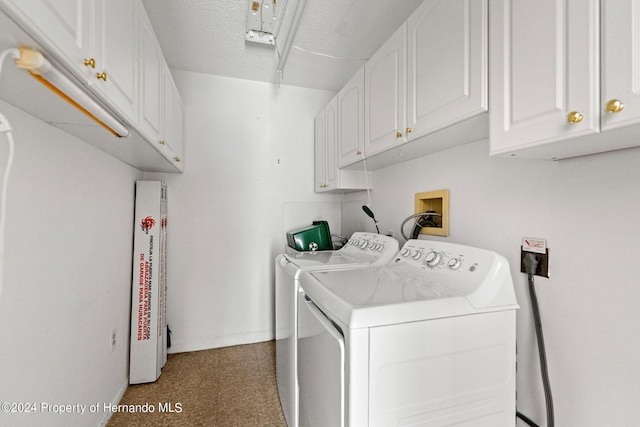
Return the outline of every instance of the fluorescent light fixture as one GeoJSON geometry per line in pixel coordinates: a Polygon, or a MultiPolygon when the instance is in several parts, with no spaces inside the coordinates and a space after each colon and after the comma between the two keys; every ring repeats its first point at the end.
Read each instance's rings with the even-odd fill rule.
{"type": "Polygon", "coordinates": [[[27,70],[32,76],[68,102],[88,116],[117,137],[125,137],[130,135],[129,130],[127,129],[108,112],[61,72],[54,68],[50,62],[38,51],[28,48],[19,48],[20,56],[15,60],[15,65],[20,68],[27,70]]]}
{"type": "Polygon", "coordinates": [[[276,42],[276,38],[279,31],[287,0],[249,0],[249,6],[245,38],[246,41],[275,46],[276,42]]]}
{"type": "Polygon", "coordinates": [[[296,9],[294,17],[290,28],[287,34],[276,70],[278,73],[282,74],[296,33],[300,22],[301,21],[303,12],[306,5],[307,0],[299,0],[296,9]]]}

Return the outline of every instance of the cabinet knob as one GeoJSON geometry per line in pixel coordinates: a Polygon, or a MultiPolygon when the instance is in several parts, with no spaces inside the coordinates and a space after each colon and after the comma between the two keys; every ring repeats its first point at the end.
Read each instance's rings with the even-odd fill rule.
{"type": "Polygon", "coordinates": [[[620,112],[624,109],[624,105],[621,101],[616,99],[612,99],[606,103],[605,110],[608,113],[616,113],[620,112]]]}
{"type": "Polygon", "coordinates": [[[174,160],[179,163],[181,161],[180,157],[176,156],[175,155],[174,160]]]}
{"type": "Polygon", "coordinates": [[[413,131],[412,128],[406,128],[406,132],[407,134],[412,132],[413,131]]]}
{"type": "Polygon", "coordinates": [[[357,150],[356,154],[359,155],[363,154],[362,153],[362,151],[361,150],[357,150]]]}
{"type": "Polygon", "coordinates": [[[158,142],[160,143],[158,144],[162,145],[166,145],[166,141],[164,140],[162,140],[158,142]]]}
{"type": "Polygon", "coordinates": [[[575,124],[580,123],[583,119],[583,115],[575,111],[571,111],[567,116],[567,123],[571,124],[575,124]]]}
{"type": "Polygon", "coordinates": [[[91,68],[95,68],[96,62],[94,58],[89,58],[91,59],[84,59],[84,65],[86,66],[90,66],[91,68]]]}
{"type": "Polygon", "coordinates": [[[397,138],[402,138],[403,134],[401,132],[397,132],[396,135],[397,138]]]}
{"type": "Polygon", "coordinates": [[[107,74],[103,72],[104,73],[96,73],[96,78],[100,80],[107,81],[107,74]]]}

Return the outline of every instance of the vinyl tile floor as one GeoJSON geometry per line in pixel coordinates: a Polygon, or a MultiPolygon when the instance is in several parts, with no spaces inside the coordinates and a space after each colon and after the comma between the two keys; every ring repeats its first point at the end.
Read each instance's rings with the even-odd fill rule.
{"type": "Polygon", "coordinates": [[[154,426],[202,426],[217,427],[286,426],[277,391],[275,368],[275,341],[169,355],[158,381],[149,384],[129,385],[118,405],[144,405],[155,410],[143,412],[144,406],[139,407],[132,412],[114,412],[106,427],[154,426]]]}

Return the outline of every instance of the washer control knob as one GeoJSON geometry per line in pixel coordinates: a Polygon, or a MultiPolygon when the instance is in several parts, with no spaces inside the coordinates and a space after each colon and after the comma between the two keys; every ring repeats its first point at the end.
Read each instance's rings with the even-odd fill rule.
{"type": "Polygon", "coordinates": [[[461,260],[458,258],[451,258],[448,262],[448,267],[452,270],[457,270],[461,265],[461,260]]]}
{"type": "Polygon", "coordinates": [[[412,255],[413,259],[418,260],[421,258],[422,254],[419,250],[414,250],[412,255]]]}
{"type": "Polygon", "coordinates": [[[405,257],[405,258],[409,256],[411,252],[412,251],[408,248],[404,248],[401,253],[401,256],[405,257]]]}
{"type": "Polygon", "coordinates": [[[382,252],[382,251],[384,247],[384,245],[382,244],[378,244],[376,245],[376,249],[378,252],[382,252]]]}
{"type": "Polygon", "coordinates": [[[368,247],[368,242],[366,240],[362,240],[364,241],[360,242],[359,247],[362,249],[366,249],[367,245],[368,247]]]}
{"type": "Polygon", "coordinates": [[[434,251],[431,251],[426,255],[425,260],[427,266],[432,268],[437,266],[440,262],[442,259],[442,254],[439,253],[434,251]]]}

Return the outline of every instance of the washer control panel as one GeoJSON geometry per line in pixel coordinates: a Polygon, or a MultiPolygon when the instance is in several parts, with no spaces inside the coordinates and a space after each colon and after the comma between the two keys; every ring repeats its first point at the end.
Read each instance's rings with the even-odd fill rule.
{"type": "Polygon", "coordinates": [[[408,240],[399,252],[395,259],[396,264],[402,262],[415,267],[431,270],[452,271],[450,272],[461,271],[476,272],[481,265],[486,262],[490,252],[482,249],[442,242],[422,240],[408,240]]]}
{"type": "Polygon", "coordinates": [[[398,252],[399,246],[398,242],[392,237],[375,233],[361,232],[356,232],[351,237],[346,244],[340,251],[359,257],[365,256],[373,262],[377,264],[384,264],[392,260],[398,252]]]}

